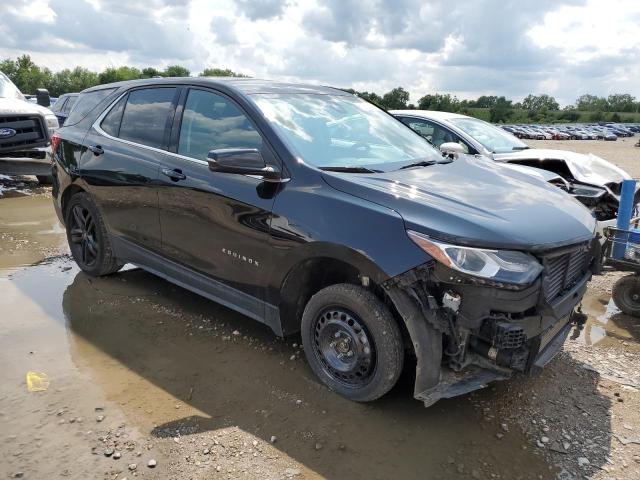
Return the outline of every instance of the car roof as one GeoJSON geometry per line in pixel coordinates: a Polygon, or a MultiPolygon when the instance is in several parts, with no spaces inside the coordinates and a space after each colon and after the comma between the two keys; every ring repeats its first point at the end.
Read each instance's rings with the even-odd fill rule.
{"type": "Polygon", "coordinates": [[[421,110],[391,110],[388,112],[394,115],[410,115],[427,119],[440,120],[444,120],[444,121],[456,118],[473,118],[468,116],[454,113],[441,111],[421,110]]]}
{"type": "Polygon", "coordinates": [[[351,96],[351,93],[336,88],[324,86],[284,82],[249,78],[227,77],[173,77],[171,78],[155,78],[125,81],[91,87],[82,92],[89,92],[107,88],[164,85],[186,85],[220,87],[237,91],[239,93],[247,95],[264,93],[268,94],[285,93],[290,94],[297,93],[351,96]]]}

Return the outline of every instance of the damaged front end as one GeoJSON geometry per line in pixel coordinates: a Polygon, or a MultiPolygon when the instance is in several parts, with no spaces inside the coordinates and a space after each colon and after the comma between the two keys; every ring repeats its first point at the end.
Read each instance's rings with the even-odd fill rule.
{"type": "Polygon", "coordinates": [[[491,381],[507,379],[516,373],[532,373],[542,368],[559,351],[573,323],[581,321],[581,316],[574,313],[575,308],[581,301],[591,275],[599,244],[595,240],[543,252],[536,252],[535,257],[540,263],[542,270],[535,280],[525,285],[496,282],[463,273],[434,260],[389,280],[383,286],[404,321],[410,336],[417,361],[414,397],[429,406],[440,399],[460,395],[484,387],[491,381]]]}

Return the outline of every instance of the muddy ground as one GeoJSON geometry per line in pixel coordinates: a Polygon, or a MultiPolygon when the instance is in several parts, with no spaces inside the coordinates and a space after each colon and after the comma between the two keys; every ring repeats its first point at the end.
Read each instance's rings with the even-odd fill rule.
{"type": "Polygon", "coordinates": [[[132,267],[110,277],[94,279],[80,272],[67,254],[64,233],[53,213],[49,191],[26,178],[15,181],[0,178],[0,362],[3,367],[0,385],[0,478],[90,478],[107,479],[140,478],[363,479],[416,478],[455,479],[640,478],[640,321],[621,314],[610,301],[611,284],[620,275],[612,272],[593,280],[583,306],[590,319],[583,330],[573,332],[563,351],[540,376],[513,379],[463,397],[442,401],[427,409],[412,398],[412,372],[408,370],[394,390],[378,402],[359,405],[336,396],[318,383],[307,366],[297,338],[277,339],[268,329],[236,313],[132,267]],[[46,374],[49,384],[45,391],[29,392],[25,379],[28,371],[46,374]]]}

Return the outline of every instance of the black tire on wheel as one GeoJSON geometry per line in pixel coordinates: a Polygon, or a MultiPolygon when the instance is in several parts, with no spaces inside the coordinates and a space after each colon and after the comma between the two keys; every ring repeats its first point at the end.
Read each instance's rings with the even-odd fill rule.
{"type": "Polygon", "coordinates": [[[53,182],[53,176],[49,175],[38,175],[36,177],[40,185],[51,185],[53,182]]]}
{"type": "Polygon", "coordinates": [[[363,402],[375,400],[389,391],[396,383],[403,369],[404,348],[401,334],[397,324],[386,305],[367,289],[353,284],[336,284],[323,289],[311,297],[305,308],[302,319],[302,341],[306,357],[310,366],[319,379],[333,391],[351,400],[363,402]]]}
{"type": "Polygon", "coordinates": [[[81,269],[88,274],[94,276],[108,275],[116,272],[123,266],[114,255],[109,235],[98,209],[89,194],[83,192],[73,195],[69,201],[66,212],[66,229],[68,242],[73,258],[81,269]]]}
{"type": "Polygon", "coordinates": [[[640,277],[636,275],[628,275],[617,280],[612,289],[612,295],[615,305],[626,314],[636,317],[640,317],[640,277]]]}

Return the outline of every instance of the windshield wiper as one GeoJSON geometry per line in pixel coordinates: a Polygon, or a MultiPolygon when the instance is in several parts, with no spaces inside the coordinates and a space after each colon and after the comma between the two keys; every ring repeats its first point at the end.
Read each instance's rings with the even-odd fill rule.
{"type": "Polygon", "coordinates": [[[525,145],[526,146],[516,146],[512,147],[512,151],[519,151],[523,150],[530,149],[530,147],[525,145]]]}
{"type": "Polygon", "coordinates": [[[328,166],[326,167],[318,167],[324,171],[329,171],[349,173],[381,173],[384,171],[367,168],[359,166],[328,166]]]}
{"type": "Polygon", "coordinates": [[[450,163],[453,161],[450,159],[443,158],[442,160],[425,160],[413,163],[400,167],[399,170],[403,169],[414,168],[412,167],[431,166],[437,164],[443,164],[450,163]]]}

